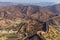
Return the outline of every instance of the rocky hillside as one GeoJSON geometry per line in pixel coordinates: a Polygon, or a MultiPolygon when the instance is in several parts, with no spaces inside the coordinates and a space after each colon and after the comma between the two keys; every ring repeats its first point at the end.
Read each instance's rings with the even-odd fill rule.
{"type": "MultiPolygon", "coordinates": [[[[13,27],[13,26],[16,26],[17,27],[18,32],[22,33],[22,34],[25,34],[25,37],[26,35],[31,36],[32,34],[36,33],[36,36],[37,34],[39,35],[38,33],[42,34],[41,33],[44,33],[47,32],[49,28],[48,27],[49,25],[48,24],[54,25],[53,21],[55,22],[55,25],[56,25],[56,23],[58,24],[59,22],[57,22],[58,20],[56,20],[57,17],[56,16],[59,16],[60,17],[58,14],[56,15],[53,13],[39,6],[35,6],[35,5],[28,5],[28,6],[24,6],[24,5],[0,6],[0,27],[6,28],[5,27],[11,27],[12,26],[13,27]],[[25,23],[25,25],[22,26],[21,30],[18,30],[18,28],[20,27],[21,24],[20,24],[21,22],[25,23]],[[53,19],[53,17],[56,17],[56,18],[53,19]],[[18,25],[18,26],[15,25],[18,25]],[[52,21],[52,20],[54,20],[52,21]],[[43,31],[41,32],[41,31],[43,31]],[[51,18],[52,18],[52,19],[51,18]],[[26,33],[26,34],[25,33],[26,33]]],[[[42,36],[39,36],[42,37],[42,36]]],[[[33,40],[31,39],[31,40],[33,40]]],[[[35,38],[34,38],[35,39],[35,38]]],[[[43,38],[42,38],[43,39],[43,38]]],[[[37,40],[37,39],[36,40],[37,40]]]]}
{"type": "Polygon", "coordinates": [[[27,6],[20,5],[16,5],[14,6],[0,6],[0,20],[4,20],[6,22],[5,20],[10,20],[15,21],[19,19],[20,18],[24,19],[22,18],[27,19],[32,19],[30,18],[34,19],[37,19],[41,21],[45,20],[53,16],[55,16],[53,13],[46,10],[39,6],[33,6],[35,5],[31,6],[33,5],[27,6]]]}
{"type": "Polygon", "coordinates": [[[55,28],[53,27],[55,26],[49,25],[49,33],[46,33],[42,35],[47,39],[45,40],[60,40],[60,31],[55,28]]]}
{"type": "Polygon", "coordinates": [[[47,6],[45,7],[46,9],[53,12],[54,13],[60,13],[60,4],[55,4],[57,5],[47,6]]]}

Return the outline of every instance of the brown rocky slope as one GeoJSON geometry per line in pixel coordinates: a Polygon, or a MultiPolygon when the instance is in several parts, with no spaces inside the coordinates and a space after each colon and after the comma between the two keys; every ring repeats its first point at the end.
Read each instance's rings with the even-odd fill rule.
{"type": "MultiPolygon", "coordinates": [[[[36,33],[37,31],[41,31],[42,29],[44,29],[43,31],[46,29],[40,27],[43,27],[43,25],[45,25],[44,27],[47,27],[48,25],[46,26],[45,24],[48,24],[49,23],[50,24],[49,22],[51,21],[48,20],[47,22],[45,21],[43,21],[49,19],[49,18],[55,17],[55,16],[59,16],[54,14],[55,14],[39,6],[35,6],[35,5],[23,6],[23,5],[15,5],[15,6],[0,6],[0,21],[1,23],[0,23],[1,25],[0,25],[1,27],[7,27],[8,25],[10,27],[16,24],[19,24],[22,21],[26,23],[26,25],[24,25],[24,27],[22,27],[22,29],[20,30],[22,33],[26,32],[26,33],[28,33],[28,35],[34,34],[33,33],[36,33]],[[44,24],[42,25],[42,24],[44,24]],[[22,30],[22,31],[21,30],[22,30]]],[[[53,19],[52,19],[53,20],[53,19]]],[[[55,20],[55,19],[54,20],[55,20]]],[[[48,29],[48,28],[47,28],[48,29]]],[[[36,39],[37,40],[37,39],[36,39]]]]}

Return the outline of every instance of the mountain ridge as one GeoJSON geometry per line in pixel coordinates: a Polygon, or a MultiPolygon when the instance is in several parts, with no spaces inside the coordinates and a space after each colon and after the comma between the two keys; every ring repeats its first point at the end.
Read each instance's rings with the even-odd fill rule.
{"type": "Polygon", "coordinates": [[[43,7],[50,11],[54,13],[60,13],[60,4],[57,4],[55,5],[43,7]]]}

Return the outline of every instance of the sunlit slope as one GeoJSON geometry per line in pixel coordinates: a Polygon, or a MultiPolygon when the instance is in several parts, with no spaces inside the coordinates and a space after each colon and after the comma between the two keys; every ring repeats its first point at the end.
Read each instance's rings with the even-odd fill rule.
{"type": "Polygon", "coordinates": [[[51,25],[49,25],[49,32],[44,34],[43,36],[47,39],[45,40],[60,40],[60,31],[55,28],[51,25]]]}

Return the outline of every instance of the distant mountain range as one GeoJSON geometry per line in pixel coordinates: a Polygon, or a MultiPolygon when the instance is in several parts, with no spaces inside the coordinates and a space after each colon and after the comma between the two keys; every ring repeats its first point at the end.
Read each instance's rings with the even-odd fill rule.
{"type": "Polygon", "coordinates": [[[12,5],[22,4],[25,5],[33,5],[44,6],[48,6],[56,4],[53,2],[46,2],[34,3],[18,3],[6,2],[0,2],[0,6],[4,6],[9,5],[7,6],[12,5]]]}
{"type": "Polygon", "coordinates": [[[17,5],[17,3],[7,2],[0,2],[0,6],[6,6],[17,5]]]}
{"type": "Polygon", "coordinates": [[[41,2],[39,3],[23,3],[21,4],[28,5],[33,5],[44,6],[50,6],[56,4],[53,2],[41,2]]]}

